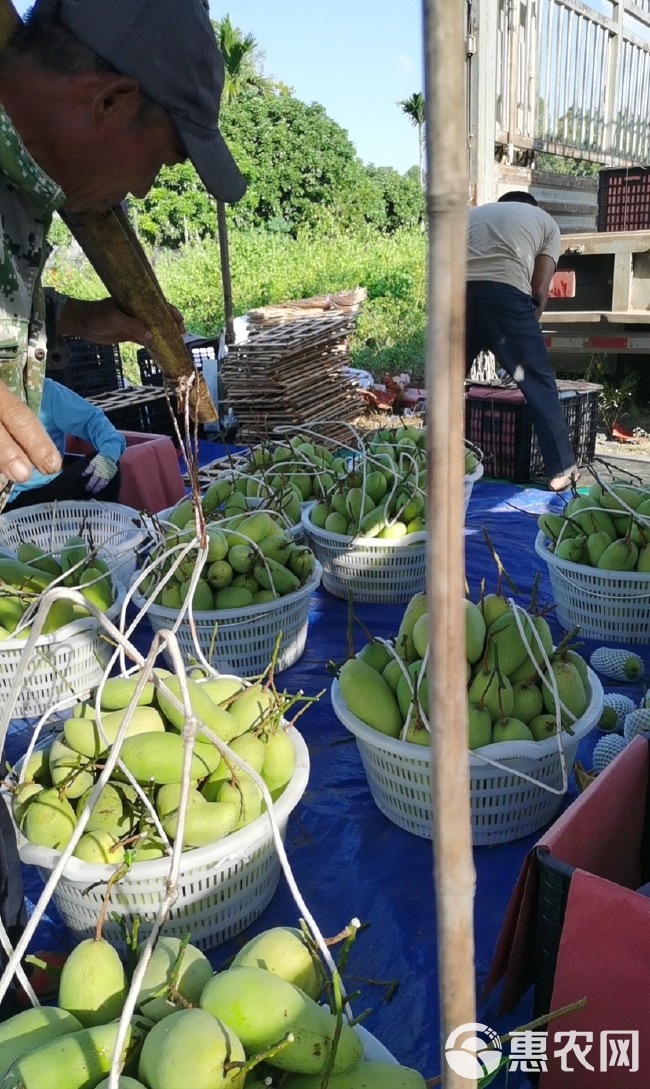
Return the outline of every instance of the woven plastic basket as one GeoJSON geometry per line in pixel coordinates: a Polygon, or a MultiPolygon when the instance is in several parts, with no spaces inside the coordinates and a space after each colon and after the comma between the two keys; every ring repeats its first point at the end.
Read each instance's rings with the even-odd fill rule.
{"type": "Polygon", "coordinates": [[[141,526],[139,512],[129,507],[92,500],[83,502],[73,501],[61,501],[39,504],[0,514],[0,547],[15,551],[22,540],[28,540],[46,552],[58,554],[70,536],[79,535],[82,525],[117,581],[127,586],[136,568],[139,551],[146,549],[149,539],[148,534],[141,526]]]}
{"type": "MultiPolygon", "coordinates": [[[[475,846],[506,843],[534,833],[553,819],[561,807],[564,798],[518,776],[517,770],[556,789],[562,786],[562,772],[556,736],[541,742],[524,741],[495,744],[469,753],[472,839],[475,846]],[[512,772],[495,768],[480,759],[479,753],[508,766],[512,772]]],[[[382,813],[399,827],[424,838],[432,837],[432,795],[430,754],[428,748],[388,737],[366,725],[349,711],[342,698],[339,685],[336,679],[332,685],[331,695],[334,712],[343,725],[355,735],[373,799],[382,813]]],[[[603,707],[603,689],[595,674],[589,670],[590,698],[585,715],[573,725],[573,736],[563,731],[561,739],[568,772],[573,767],[579,742],[597,723],[603,707]]]]}
{"type": "Polygon", "coordinates": [[[473,489],[475,483],[483,477],[484,471],[482,462],[479,462],[470,474],[465,475],[464,480],[464,509],[466,514],[467,512],[473,489]]]}
{"type": "Polygon", "coordinates": [[[323,567],[323,586],[335,596],[347,599],[350,592],[354,601],[373,603],[394,603],[407,602],[415,593],[424,590],[426,573],[426,532],[413,533],[405,540],[394,541],[363,537],[352,538],[317,528],[310,519],[313,503],[303,511],[302,519],[308,543],[323,567]]]}
{"type": "MultiPolygon", "coordinates": [[[[184,852],[180,864],[178,895],[165,926],[165,933],[180,937],[191,931],[192,943],[206,950],[225,941],[252,923],[270,903],[278,884],[281,870],[267,814],[263,814],[253,822],[212,845],[184,852]]],[[[114,946],[124,949],[124,936],[120,929],[119,920],[133,921],[139,915],[142,937],[149,933],[166,891],[171,860],[165,858],[136,863],[112,888],[103,936],[114,946]]],[[[80,940],[92,936],[114,866],[88,864],[72,856],[67,864],[53,894],[54,903],[66,926],[80,940]]],[[[304,794],[309,776],[309,756],[307,746],[296,729],[289,730],[296,756],[296,767],[291,781],[274,806],[274,811],[283,839],[289,816],[304,794]]],[[[59,859],[59,853],[30,843],[17,831],[18,846],[21,862],[36,867],[45,882],[59,859]]],[[[11,813],[10,794],[4,789],[3,798],[11,813]]]]}
{"type": "MultiPolygon", "coordinates": [[[[13,718],[40,717],[57,702],[69,697],[80,696],[99,684],[113,649],[102,633],[95,618],[89,617],[77,620],[38,640],[28,666],[26,675],[13,710],[13,718]]],[[[6,639],[0,643],[0,706],[5,703],[14,686],[14,679],[25,650],[26,639],[6,639]]],[[[116,600],[105,615],[111,619],[117,615],[125,595],[124,586],[114,582],[116,600]]]]}
{"type": "MultiPolygon", "coordinates": [[[[220,671],[247,678],[257,677],[267,668],[272,658],[278,636],[282,635],[275,669],[276,673],[287,668],[299,659],[305,649],[311,596],[320,584],[322,573],[321,565],[317,562],[313,573],[301,588],[274,601],[231,610],[196,611],[193,615],[198,643],[205,657],[220,671]]],[[[147,607],[147,616],[154,631],[173,628],[179,611],[149,603],[147,607]]],[[[179,625],[176,634],[185,664],[196,662],[196,651],[189,621],[185,618],[179,625]]],[[[145,606],[145,600],[136,592],[133,601],[138,608],[145,606]]],[[[172,669],[172,659],[164,652],[172,669]]]]}
{"type": "Polygon", "coordinates": [[[621,643],[650,643],[650,573],[609,571],[570,562],[557,557],[546,545],[544,535],[540,530],[534,546],[537,554],[547,565],[559,623],[568,631],[578,625],[581,637],[621,643]]]}

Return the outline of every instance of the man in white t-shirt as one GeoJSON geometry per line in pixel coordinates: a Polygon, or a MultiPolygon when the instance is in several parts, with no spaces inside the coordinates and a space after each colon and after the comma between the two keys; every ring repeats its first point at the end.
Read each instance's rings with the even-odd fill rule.
{"type": "Polygon", "coordinates": [[[497,201],[470,210],[468,229],[466,334],[466,371],[481,351],[492,351],[499,363],[516,382],[528,403],[552,490],[561,491],[579,476],[559,400],[554,376],[539,322],[543,312],[561,248],[559,229],[553,218],[540,208],[532,195],[522,191],[510,191],[497,201]]]}

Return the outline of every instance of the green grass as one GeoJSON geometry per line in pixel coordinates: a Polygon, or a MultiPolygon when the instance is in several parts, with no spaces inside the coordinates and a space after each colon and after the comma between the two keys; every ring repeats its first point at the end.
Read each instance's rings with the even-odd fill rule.
{"type": "MultiPolygon", "coordinates": [[[[377,377],[407,371],[415,385],[423,385],[426,287],[426,237],[420,230],[388,236],[370,231],[352,235],[321,236],[307,235],[295,239],[269,232],[232,232],[229,240],[235,314],[242,314],[254,307],[364,286],[368,291],[368,301],[363,304],[351,346],[352,365],[371,371],[377,377]]],[[[219,254],[216,244],[205,244],[152,254],[152,262],[167,298],[182,311],[188,331],[215,336],[223,326],[223,304],[219,254]]],[[[106,293],[84,260],[60,248],[48,266],[46,281],[61,291],[80,298],[97,298],[106,293]]],[[[136,381],[135,348],[124,346],[123,355],[128,373],[136,381]]]]}

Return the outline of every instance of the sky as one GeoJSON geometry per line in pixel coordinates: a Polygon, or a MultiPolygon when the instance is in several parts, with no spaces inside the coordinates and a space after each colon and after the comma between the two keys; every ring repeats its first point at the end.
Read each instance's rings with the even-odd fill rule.
{"type": "MultiPolygon", "coordinates": [[[[328,0],[321,4],[310,0],[210,0],[212,18],[217,19],[229,14],[232,22],[244,33],[253,33],[264,56],[265,74],[290,86],[301,101],[321,103],[329,116],[346,130],[360,157],[365,163],[395,167],[401,174],[417,163],[417,131],[396,103],[423,89],[421,11],[421,0],[328,0]]],[[[21,14],[31,5],[27,0],[18,0],[16,6],[21,14]]]]}

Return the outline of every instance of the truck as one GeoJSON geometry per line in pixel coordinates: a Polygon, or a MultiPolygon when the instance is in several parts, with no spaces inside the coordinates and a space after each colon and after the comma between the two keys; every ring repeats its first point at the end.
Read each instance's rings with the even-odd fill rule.
{"type": "Polygon", "coordinates": [[[466,0],[467,145],[470,205],[494,201],[507,189],[528,189],[561,226],[562,254],[541,327],[556,368],[580,370],[595,353],[606,355],[613,369],[619,356],[650,354],[650,172],[648,176],[646,230],[598,230],[599,196],[608,195],[607,172],[614,175],[624,195],[627,177],[650,162],[650,0],[466,0]],[[558,171],[537,169],[551,155],[558,171]],[[595,164],[596,176],[579,176],[586,164],[595,164]]]}

